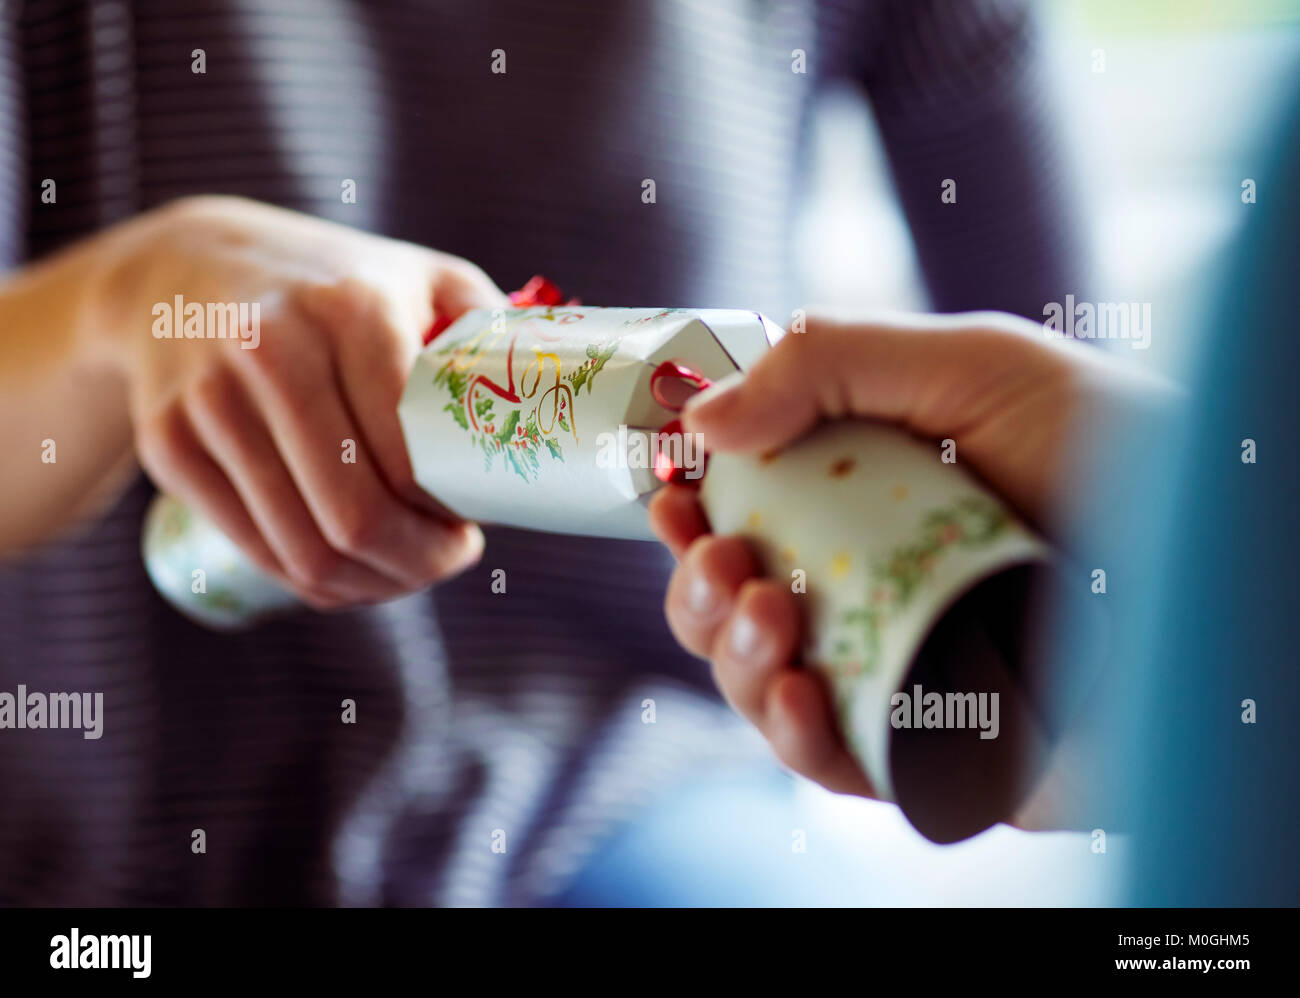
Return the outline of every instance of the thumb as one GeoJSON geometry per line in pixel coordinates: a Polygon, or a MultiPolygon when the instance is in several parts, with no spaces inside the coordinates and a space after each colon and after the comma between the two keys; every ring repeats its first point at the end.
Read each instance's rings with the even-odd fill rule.
{"type": "Polygon", "coordinates": [[[467,311],[474,308],[493,308],[503,306],[509,301],[506,296],[482,270],[463,260],[439,254],[435,256],[435,264],[432,277],[431,298],[428,304],[433,309],[432,321],[423,332],[422,343],[427,345],[467,311]]]}
{"type": "Polygon", "coordinates": [[[467,261],[443,255],[437,262],[433,273],[432,288],[433,305],[438,315],[451,319],[457,318],[466,311],[475,308],[504,306],[508,304],[508,298],[481,269],[467,261]]]}
{"type": "Polygon", "coordinates": [[[730,376],[688,401],[682,417],[687,431],[701,433],[709,450],[764,451],[776,449],[803,435],[819,420],[851,417],[870,418],[897,423],[921,435],[947,434],[954,426],[944,425],[960,415],[956,405],[978,364],[972,357],[988,341],[974,334],[959,334],[957,325],[948,316],[892,316],[880,320],[847,322],[824,317],[809,319],[804,333],[788,334],[747,373],[730,376]]]}

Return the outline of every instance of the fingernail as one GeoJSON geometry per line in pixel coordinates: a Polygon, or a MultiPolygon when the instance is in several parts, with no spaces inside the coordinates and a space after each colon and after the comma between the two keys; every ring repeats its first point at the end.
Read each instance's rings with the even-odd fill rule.
{"type": "Polygon", "coordinates": [[[716,608],[718,602],[715,590],[709,579],[702,574],[697,574],[689,584],[687,592],[687,603],[690,609],[697,614],[704,615],[711,614],[716,608]]]}
{"type": "Polygon", "coordinates": [[[762,648],[762,633],[756,621],[748,613],[739,613],[733,621],[729,639],[730,650],[735,658],[742,659],[750,659],[755,657],[762,648]]]}

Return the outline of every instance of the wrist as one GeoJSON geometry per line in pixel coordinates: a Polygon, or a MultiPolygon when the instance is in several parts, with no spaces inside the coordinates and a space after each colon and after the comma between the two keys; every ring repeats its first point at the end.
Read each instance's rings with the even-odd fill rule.
{"type": "Polygon", "coordinates": [[[73,316],[78,358],[89,372],[126,379],[131,367],[136,338],[147,334],[151,321],[152,305],[148,288],[154,267],[149,250],[151,225],[147,215],[99,234],[84,246],[73,316]]]}

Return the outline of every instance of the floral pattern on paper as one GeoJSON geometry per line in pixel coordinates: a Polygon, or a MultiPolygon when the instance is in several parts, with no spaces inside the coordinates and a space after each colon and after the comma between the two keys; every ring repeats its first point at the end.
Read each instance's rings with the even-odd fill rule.
{"type": "Polygon", "coordinates": [[[516,381],[515,364],[521,329],[525,323],[552,323],[562,327],[582,320],[581,311],[549,308],[505,311],[495,316],[489,326],[469,339],[437,348],[434,355],[447,358],[433,376],[435,386],[445,387],[451,398],[443,408],[483,452],[485,470],[492,470],[499,457],[506,468],[530,483],[541,473],[543,452],[551,459],[564,462],[561,434],[578,438],[574,401],[584,387],[590,396],[597,376],[617,351],[619,340],[585,346],[586,361],[567,373],[557,353],[545,349],[560,337],[537,332],[531,356],[516,381]],[[495,382],[476,367],[487,355],[505,353],[505,385],[495,382]]]}
{"type": "Polygon", "coordinates": [[[995,501],[983,496],[970,496],[957,501],[951,506],[932,510],[922,518],[915,540],[897,547],[888,555],[871,565],[867,573],[867,589],[864,602],[842,613],[834,625],[838,637],[832,645],[832,661],[828,663],[838,673],[849,677],[872,674],[879,666],[882,634],[893,618],[907,608],[940,559],[952,550],[982,547],[1001,537],[1011,522],[1009,514],[995,501]]]}

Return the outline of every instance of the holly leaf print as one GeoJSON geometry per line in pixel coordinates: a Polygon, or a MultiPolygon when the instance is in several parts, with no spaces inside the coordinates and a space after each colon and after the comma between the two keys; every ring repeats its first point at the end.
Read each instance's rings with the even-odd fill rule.
{"type": "Polygon", "coordinates": [[[503,445],[508,443],[512,439],[519,421],[519,410],[512,410],[507,417],[501,428],[495,435],[496,439],[502,442],[503,445]]]}
{"type": "Polygon", "coordinates": [[[615,354],[618,344],[614,343],[601,350],[595,355],[589,378],[589,385],[588,389],[590,394],[590,383],[596,373],[602,369],[610,358],[615,354]]]}
{"type": "Polygon", "coordinates": [[[455,420],[463,430],[469,430],[468,418],[463,405],[456,401],[447,403],[444,407],[444,411],[450,412],[455,420]]]}

